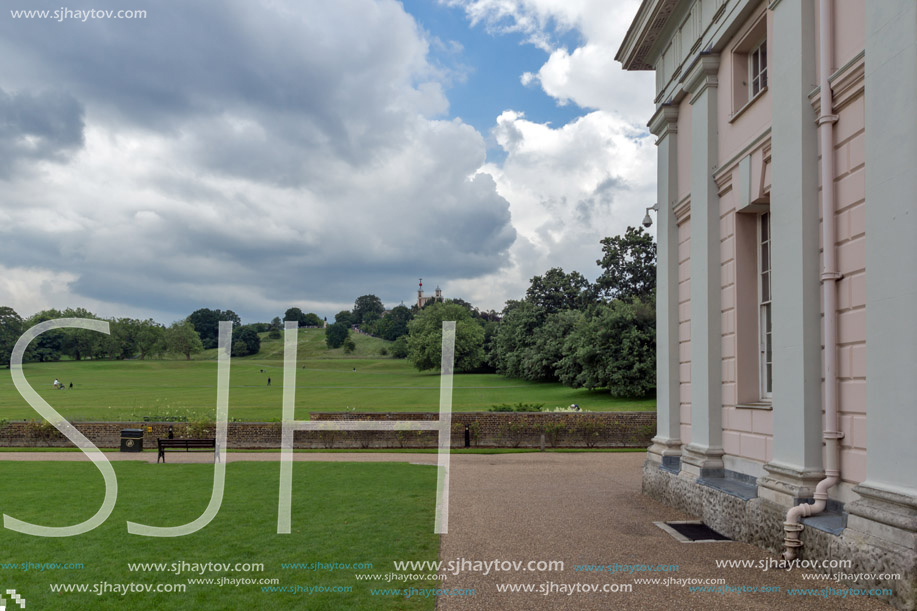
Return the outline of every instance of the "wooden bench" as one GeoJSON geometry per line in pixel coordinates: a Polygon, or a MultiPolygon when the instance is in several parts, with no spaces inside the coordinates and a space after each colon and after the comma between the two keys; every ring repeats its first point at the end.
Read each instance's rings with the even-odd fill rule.
{"type": "Polygon", "coordinates": [[[217,461],[220,459],[215,439],[168,439],[158,438],[158,451],[157,464],[161,459],[164,464],[165,460],[165,452],[182,450],[187,451],[202,451],[213,450],[215,456],[214,460],[217,461]]]}

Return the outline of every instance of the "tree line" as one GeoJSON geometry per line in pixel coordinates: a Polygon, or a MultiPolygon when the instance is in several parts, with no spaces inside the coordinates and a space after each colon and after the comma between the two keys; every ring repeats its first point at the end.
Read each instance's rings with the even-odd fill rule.
{"type": "Polygon", "coordinates": [[[484,316],[460,300],[434,304],[423,309],[408,323],[407,358],[420,370],[440,368],[441,321],[456,320],[455,372],[489,369],[506,376],[533,381],[555,381],[574,388],[606,389],[614,396],[634,397],[649,395],[655,387],[655,280],[656,246],[650,235],[641,229],[629,227],[623,236],[608,237],[602,240],[602,257],[596,261],[602,272],[593,284],[578,272],[555,268],[532,278],[524,298],[507,302],[497,320],[484,316]]]}

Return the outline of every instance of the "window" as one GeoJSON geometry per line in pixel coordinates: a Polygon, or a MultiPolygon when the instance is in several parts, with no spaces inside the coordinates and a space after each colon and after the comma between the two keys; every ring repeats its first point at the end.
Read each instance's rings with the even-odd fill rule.
{"type": "Polygon", "coordinates": [[[771,258],[770,213],[763,213],[758,218],[758,278],[759,282],[758,301],[759,315],[758,319],[759,337],[759,374],[761,399],[770,399],[772,394],[772,329],[771,258]]]}
{"type": "Polygon", "coordinates": [[[767,86],[767,48],[765,40],[752,50],[748,55],[748,67],[749,71],[748,82],[750,85],[749,99],[753,98],[767,86]]]}
{"type": "Polygon", "coordinates": [[[732,96],[731,120],[738,116],[767,90],[768,81],[767,68],[767,20],[766,13],[761,13],[740,36],[731,49],[731,72],[732,76],[731,89],[732,96]]]}

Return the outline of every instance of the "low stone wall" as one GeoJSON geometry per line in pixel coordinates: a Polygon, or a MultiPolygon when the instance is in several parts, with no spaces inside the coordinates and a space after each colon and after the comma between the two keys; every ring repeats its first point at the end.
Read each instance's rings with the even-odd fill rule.
{"type": "MultiPolygon", "coordinates": [[[[540,447],[544,436],[544,447],[625,447],[644,448],[648,446],[656,428],[655,412],[514,413],[463,413],[452,413],[452,448],[464,447],[466,426],[471,447],[540,447]]],[[[438,446],[438,434],[434,431],[295,431],[294,448],[432,448],[438,446]]],[[[177,438],[214,437],[214,430],[186,423],[148,422],[74,422],[74,426],[99,448],[119,448],[122,429],[142,429],[144,449],[156,448],[156,439],[167,437],[170,424],[177,438]]],[[[71,443],[47,423],[25,422],[12,422],[0,431],[0,447],[73,447],[71,443]]],[[[227,434],[228,448],[279,448],[281,439],[281,423],[229,422],[227,434]]],[[[365,421],[438,420],[438,413],[345,413],[310,413],[311,421],[365,421]]]]}
{"type": "MultiPolygon", "coordinates": [[[[783,550],[784,524],[787,509],[763,498],[743,499],[660,468],[658,463],[648,460],[644,463],[642,485],[643,492],[654,499],[698,517],[711,528],[735,540],[753,544],[777,555],[783,550]]],[[[886,588],[892,591],[892,595],[875,595],[868,598],[884,600],[897,609],[914,609],[917,601],[917,564],[914,550],[885,541],[847,527],[839,536],[807,525],[799,536],[804,545],[799,552],[802,560],[850,560],[853,566],[846,568],[812,569],[824,573],[838,573],[851,577],[839,583],[821,581],[839,589],[842,585],[861,589],[886,588]],[[899,575],[901,579],[885,579],[880,576],[899,575]]]]}

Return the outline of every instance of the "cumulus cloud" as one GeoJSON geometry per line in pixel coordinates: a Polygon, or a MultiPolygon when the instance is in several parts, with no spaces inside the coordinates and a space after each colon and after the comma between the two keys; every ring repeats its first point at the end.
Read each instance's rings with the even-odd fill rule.
{"type": "Polygon", "coordinates": [[[7,287],[0,295],[28,313],[40,303],[54,306],[61,296],[40,288],[50,282],[81,303],[115,304],[178,316],[200,307],[232,308],[248,319],[268,319],[294,304],[328,313],[347,306],[361,292],[374,292],[390,304],[408,296],[417,276],[469,278],[497,272],[509,264],[509,248],[516,238],[507,202],[488,173],[479,171],[487,154],[483,136],[459,120],[449,120],[444,83],[453,77],[427,60],[429,42],[400,4],[391,0],[348,0],[340,2],[233,2],[157,3],[145,20],[60,23],[26,20],[0,22],[0,54],[16,60],[0,63],[0,81],[7,87],[0,113],[36,100],[48,107],[35,112],[46,121],[16,122],[2,145],[17,152],[16,164],[7,164],[0,209],[5,271],[21,278],[35,273],[33,299],[7,287]],[[31,134],[41,145],[30,155],[20,141],[31,134]],[[57,94],[39,94],[41,83],[55,83],[57,94]]]}
{"type": "Polygon", "coordinates": [[[618,234],[642,219],[644,208],[652,203],[655,189],[654,139],[642,130],[611,114],[595,111],[558,128],[529,121],[520,113],[506,110],[498,119],[494,134],[507,156],[503,162],[485,164],[480,171],[493,176],[500,192],[511,204],[511,212],[519,237],[511,250],[512,269],[480,279],[451,283],[448,288],[469,294],[477,301],[495,293],[518,299],[523,295],[531,277],[542,274],[552,267],[563,267],[567,271],[576,270],[593,280],[599,271],[595,262],[600,256],[600,239],[618,234]]]}
{"type": "Polygon", "coordinates": [[[491,294],[521,298],[531,277],[557,266],[594,278],[599,271],[594,261],[600,257],[599,241],[640,222],[645,208],[655,201],[655,148],[645,123],[652,110],[652,73],[625,73],[613,58],[637,9],[638,1],[609,3],[605,0],[440,0],[447,4],[464,10],[471,24],[483,27],[495,35],[520,35],[523,44],[533,44],[544,50],[548,56],[541,68],[518,75],[523,85],[538,86],[559,105],[573,104],[585,110],[582,116],[564,125],[531,122],[519,108],[501,113],[491,133],[506,157],[499,163],[488,163],[480,170],[494,176],[499,193],[510,202],[513,222],[520,235],[511,250],[512,271],[448,285],[447,289],[464,291],[480,300],[491,294]],[[578,43],[572,50],[559,41],[577,39],[578,43]]]}

